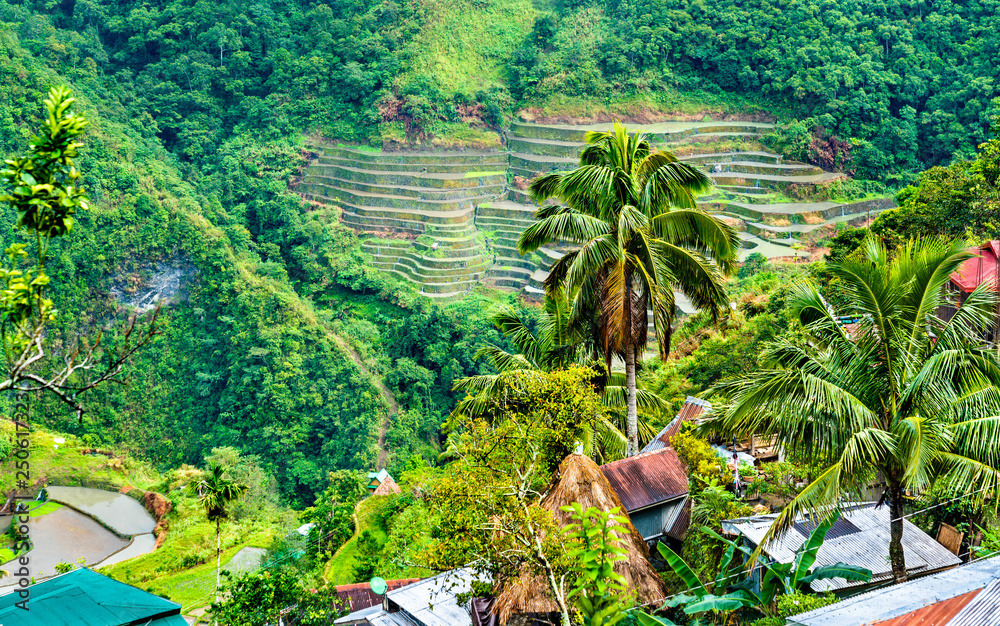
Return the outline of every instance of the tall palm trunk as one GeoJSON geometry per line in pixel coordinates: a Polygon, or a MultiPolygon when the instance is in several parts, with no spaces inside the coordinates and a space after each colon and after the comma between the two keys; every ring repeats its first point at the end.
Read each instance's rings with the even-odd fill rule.
{"type": "Polygon", "coordinates": [[[903,493],[902,486],[897,482],[890,482],[887,487],[890,512],[890,540],[889,553],[895,582],[904,582],[907,578],[904,551],[902,541],[904,525],[903,514],[903,493]]]}
{"type": "Polygon", "coordinates": [[[218,600],[218,592],[220,581],[221,557],[221,519],[216,519],[217,533],[217,566],[216,589],[216,597],[215,595],[216,603],[218,600]]]}
{"type": "Polygon", "coordinates": [[[632,340],[627,342],[625,363],[626,377],[627,434],[628,441],[627,448],[627,456],[633,456],[638,453],[637,399],[636,386],[636,348],[632,340]]]}

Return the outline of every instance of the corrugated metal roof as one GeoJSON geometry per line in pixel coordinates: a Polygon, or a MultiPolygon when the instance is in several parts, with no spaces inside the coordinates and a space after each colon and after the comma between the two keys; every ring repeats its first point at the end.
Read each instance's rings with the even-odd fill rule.
{"type": "Polygon", "coordinates": [[[347,615],[338,618],[334,620],[334,624],[358,624],[371,623],[366,619],[373,616],[384,614],[384,612],[379,604],[365,609],[356,610],[347,615]]]}
{"type": "MultiPolygon", "coordinates": [[[[903,615],[886,620],[875,622],[865,626],[905,626],[918,624],[922,626],[944,626],[951,623],[950,620],[981,592],[981,590],[974,590],[947,600],[941,601],[903,615]]],[[[981,622],[973,622],[977,626],[981,626],[981,622]]]]}
{"type": "Polygon", "coordinates": [[[335,623],[344,623],[366,618],[370,624],[377,626],[473,626],[469,612],[457,603],[456,595],[471,592],[473,580],[485,580],[470,568],[461,568],[388,591],[386,595],[389,601],[390,611],[379,610],[373,613],[370,607],[337,619],[335,623]]]}
{"type": "Polygon", "coordinates": [[[996,578],[980,591],[971,602],[967,603],[951,621],[947,622],[948,626],[1000,626],[1000,578],[996,578]]]}
{"type": "Polygon", "coordinates": [[[787,623],[794,626],[862,626],[904,616],[934,604],[950,600],[971,592],[977,592],[1000,576],[1000,556],[971,563],[942,572],[910,580],[902,584],[885,587],[852,597],[822,608],[789,617],[787,623]]]}
{"type": "Polygon", "coordinates": [[[711,410],[711,404],[707,401],[690,396],[687,396],[684,403],[675,418],[651,440],[641,451],[643,453],[662,449],[668,446],[673,435],[678,432],[682,423],[696,419],[704,413],[711,410]]]}
{"type": "Polygon", "coordinates": [[[456,595],[471,592],[473,581],[481,579],[470,567],[446,572],[425,580],[387,593],[388,600],[397,605],[419,624],[423,626],[472,626],[471,616],[465,608],[457,604],[456,595]]]}
{"type": "MultiPolygon", "coordinates": [[[[817,553],[816,567],[841,562],[866,568],[873,572],[872,582],[891,579],[891,568],[889,560],[890,526],[889,506],[875,508],[874,503],[864,503],[845,507],[842,515],[861,531],[827,539],[817,553]]],[[[908,521],[904,519],[903,542],[908,572],[915,573],[932,571],[960,564],[960,559],[908,521]]],[[[724,527],[731,532],[739,532],[755,544],[759,544],[777,515],[767,515],[723,522],[724,527]]],[[[797,530],[790,530],[766,546],[764,550],[775,561],[786,563],[794,559],[795,551],[807,537],[797,530]]],[[[851,582],[839,579],[815,581],[811,586],[816,591],[840,589],[867,583],[851,582]]]]}
{"type": "Polygon", "coordinates": [[[394,613],[386,613],[384,612],[368,618],[368,623],[372,626],[421,626],[418,622],[413,621],[404,614],[400,612],[394,613]]]}
{"type": "MultiPolygon", "coordinates": [[[[336,592],[338,596],[346,605],[346,607],[352,611],[356,611],[373,606],[381,605],[382,600],[382,596],[372,591],[370,583],[357,583],[359,584],[343,585],[335,587],[336,592]]],[[[419,581],[421,579],[413,579],[391,580],[387,582],[388,590],[393,590],[419,581]]]]}
{"type": "Polygon", "coordinates": [[[684,541],[690,524],[690,517],[692,502],[691,497],[686,497],[681,512],[671,528],[665,534],[679,541],[684,541]]]}
{"type": "Polygon", "coordinates": [[[147,621],[155,626],[184,623],[180,615],[180,605],[102,575],[85,568],[80,568],[30,586],[29,611],[24,611],[14,605],[21,600],[17,592],[0,596],[0,624],[15,624],[22,626],[116,626],[147,621]]]}
{"type": "Polygon", "coordinates": [[[621,500],[628,513],[635,511],[680,497],[688,493],[688,479],[683,465],[673,448],[668,447],[651,452],[643,453],[601,466],[601,470],[621,500]]]}

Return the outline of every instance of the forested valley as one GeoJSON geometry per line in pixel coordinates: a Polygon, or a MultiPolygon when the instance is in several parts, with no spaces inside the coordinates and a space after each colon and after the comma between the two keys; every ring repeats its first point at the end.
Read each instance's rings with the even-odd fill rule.
{"type": "MultiPolygon", "coordinates": [[[[100,338],[99,358],[112,363],[115,346],[131,345],[130,318],[155,331],[112,381],[79,394],[80,411],[50,393],[31,393],[31,426],[43,434],[29,489],[60,483],[164,495],[172,506],[157,516],[157,551],[104,569],[105,574],[176,601],[226,624],[270,624],[252,608],[333,604],[332,586],[384,578],[422,578],[484,559],[497,586],[551,566],[539,555],[581,550],[577,535],[511,562],[506,556],[524,536],[561,537],[545,524],[616,524],[614,516],[570,512],[521,517],[504,472],[519,473],[541,493],[577,446],[600,465],[632,454],[631,427],[644,447],[696,395],[721,407],[715,432],[682,429],[673,443],[688,475],[695,523],[674,556],[692,565],[684,572],[652,550],[660,588],[675,594],[730,567],[726,544],[699,529],[760,512],[725,489],[732,475],[706,442],[748,434],[736,416],[751,382],[778,368],[809,367],[789,354],[818,345],[803,285],[814,285],[827,310],[862,311],[851,262],[905,274],[888,260],[918,239],[939,242],[915,258],[938,258],[942,282],[966,259],[961,250],[1000,239],[1000,74],[1000,3],[830,0],[697,1],[651,0],[154,0],[0,1],[0,150],[8,159],[24,153],[47,114],[44,101],[54,87],[69,88],[75,112],[88,120],[74,164],[90,207],[75,213],[72,228],[42,245],[54,313],[43,334],[48,356],[32,370],[49,377],[100,338]],[[534,297],[481,282],[460,297],[434,298],[395,273],[379,270],[361,244],[373,235],[341,223],[342,208],[311,198],[300,186],[325,145],[385,155],[433,150],[456,154],[508,151],[515,124],[610,125],[614,119],[637,125],[674,122],[760,124],[760,134],[705,143],[714,151],[768,154],[827,176],[821,194],[783,187],[776,202],[884,200],[895,207],[863,220],[831,219],[808,246],[775,258],[743,253],[732,223],[691,248],[703,274],[683,269],[675,282],[699,310],[674,318],[674,301],[651,299],[648,349],[628,357],[621,331],[594,330],[625,302],[603,300],[592,311],[573,299],[615,282],[584,282],[568,265],[552,272],[565,286],[534,297]],[[254,573],[222,580],[229,602],[218,602],[217,563],[247,547],[263,550],[271,582],[254,573]],[[201,490],[216,466],[245,487],[233,510],[214,518],[201,490]],[[385,469],[403,489],[399,497],[368,496],[365,475],[385,469]],[[469,506],[469,485],[489,486],[495,498],[469,506]],[[589,314],[590,334],[579,335],[567,318],[589,314]],[[84,452],[80,462],[59,456],[59,445],[84,452]],[[625,367],[637,360],[637,382],[626,383],[625,367]],[[638,410],[626,401],[637,386],[638,410]]],[[[894,486],[912,488],[907,505],[928,534],[944,522],[965,531],[963,550],[1000,549],[993,494],[950,505],[955,480],[1000,486],[1000,471],[962,469],[937,482],[922,456],[894,486]]],[[[787,457],[762,469],[750,493],[791,516],[822,505],[810,490],[848,444],[799,448],[790,438],[787,457]]],[[[779,626],[798,603],[820,607],[834,599],[793,585],[786,595],[700,615],[779,626]]],[[[2,247],[37,245],[14,201],[3,201],[2,247]]],[[[572,204],[585,202],[557,184],[531,186],[508,171],[506,187],[572,204]]],[[[561,231],[577,244],[634,225],[624,221],[561,231]]],[[[573,581],[599,576],[582,565],[553,560],[573,581]]],[[[0,460],[13,462],[14,428],[0,431],[0,460]]],[[[22,397],[3,389],[0,411],[13,416],[22,397]]],[[[4,273],[3,307],[14,307],[12,274],[4,273]]],[[[703,196],[716,197],[708,178],[685,182],[703,196]]],[[[990,423],[972,443],[986,447],[999,435],[990,423]]],[[[333,624],[329,610],[293,623],[333,624]]],[[[918,268],[901,293],[934,272],[918,268]]],[[[536,233],[533,252],[559,238],[536,233]]],[[[652,623],[622,609],[622,624],[652,623]]],[[[495,233],[483,231],[475,244],[487,250],[495,233]]],[[[771,221],[791,238],[799,224],[771,221]]],[[[5,496],[16,488],[13,474],[0,481],[5,496]]],[[[780,437],[799,427],[781,423],[770,433],[780,437]]],[[[919,406],[937,408],[951,388],[919,406]]],[[[873,456],[887,438],[864,440],[873,456]]],[[[979,411],[998,404],[986,391],[979,411]]],[[[874,473],[897,465],[870,461],[874,473]]],[[[673,620],[695,619],[674,606],[673,620]]]]}

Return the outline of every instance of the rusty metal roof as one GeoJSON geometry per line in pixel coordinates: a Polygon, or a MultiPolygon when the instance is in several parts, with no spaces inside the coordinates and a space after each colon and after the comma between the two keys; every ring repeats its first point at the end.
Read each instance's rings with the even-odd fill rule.
{"type": "Polygon", "coordinates": [[[665,534],[681,542],[685,539],[690,523],[690,517],[692,501],[688,496],[685,500],[681,511],[671,528],[665,534]]]}
{"type": "MultiPolygon", "coordinates": [[[[956,597],[933,604],[900,616],[886,620],[875,622],[865,626],[904,626],[918,624],[922,626],[945,626],[982,590],[975,590],[956,597]]],[[[975,626],[982,626],[982,622],[974,622],[975,626]]]]}
{"type": "Polygon", "coordinates": [[[996,578],[976,595],[972,601],[965,604],[954,618],[948,622],[949,626],[1000,626],[1000,578],[996,578]]]}
{"type": "Polygon", "coordinates": [[[669,446],[671,437],[679,431],[680,427],[684,422],[693,420],[701,416],[702,414],[711,410],[711,404],[704,400],[691,396],[687,396],[684,403],[675,418],[651,440],[641,451],[642,453],[658,450],[669,446]]]}
{"type": "Polygon", "coordinates": [[[607,479],[629,513],[675,499],[688,494],[688,479],[683,465],[673,448],[666,447],[656,451],[643,453],[604,465],[600,469],[607,479]]]}
{"type": "Polygon", "coordinates": [[[470,592],[474,581],[488,582],[485,577],[469,567],[449,571],[389,590],[386,595],[389,610],[373,607],[366,608],[336,619],[334,623],[339,624],[356,623],[364,619],[371,625],[385,626],[472,626],[472,619],[468,611],[458,603],[456,596],[470,592]]]}
{"type": "MultiPolygon", "coordinates": [[[[911,579],[904,583],[884,587],[845,599],[837,603],[787,618],[787,624],[795,626],[889,626],[947,624],[951,626],[994,626],[998,622],[976,621],[975,615],[984,615],[981,609],[971,606],[977,601],[977,593],[995,603],[996,595],[985,596],[979,592],[986,587],[996,588],[995,580],[1000,579],[1000,556],[974,562],[931,575],[911,579]],[[965,611],[969,611],[971,621],[959,622],[965,611]]],[[[998,614],[994,607],[993,614],[998,614]]]]}
{"type": "MultiPolygon", "coordinates": [[[[874,503],[857,503],[842,507],[843,517],[859,531],[827,538],[817,553],[816,566],[834,564],[840,562],[867,568],[873,572],[872,583],[892,579],[889,557],[890,529],[889,506],[875,507],[874,503]]],[[[904,520],[903,541],[908,573],[932,572],[961,563],[959,558],[907,520],[904,520]]],[[[772,514],[724,521],[722,526],[729,532],[738,532],[758,546],[777,515],[772,514]]],[[[795,551],[807,538],[807,533],[792,529],[767,544],[764,549],[768,556],[781,563],[790,563],[795,557],[795,551]]],[[[814,590],[821,592],[866,584],[838,579],[819,580],[810,584],[814,590]]]]}
{"type": "MultiPolygon", "coordinates": [[[[370,583],[358,583],[354,584],[336,586],[335,590],[338,596],[351,612],[382,604],[382,596],[372,591],[370,583]]],[[[419,579],[386,580],[388,590],[393,590],[419,581],[419,579]]]]}

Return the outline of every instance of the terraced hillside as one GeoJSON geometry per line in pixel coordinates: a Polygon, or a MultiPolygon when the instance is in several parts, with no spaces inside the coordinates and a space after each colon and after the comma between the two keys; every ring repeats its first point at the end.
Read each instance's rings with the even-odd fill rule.
{"type": "MultiPolygon", "coordinates": [[[[650,135],[657,147],[675,152],[680,159],[703,167],[716,185],[713,195],[699,199],[701,206],[726,218],[739,229],[745,246],[742,258],[757,250],[769,258],[799,254],[792,247],[800,243],[803,235],[825,225],[861,218],[891,206],[891,201],[871,201],[852,204],[840,204],[829,202],[786,202],[783,193],[793,186],[800,188],[844,178],[842,174],[828,173],[812,165],[784,160],[781,155],[770,152],[757,140],[773,128],[772,124],[748,122],[664,122],[650,125],[630,125],[630,130],[640,130],[650,135]]],[[[577,162],[575,157],[582,148],[586,131],[607,129],[607,125],[545,125],[514,122],[508,142],[511,171],[514,183],[509,194],[511,200],[522,205],[530,203],[522,188],[529,180],[542,173],[571,169],[577,162]]]]}
{"type": "MultiPolygon", "coordinates": [[[[340,206],[343,223],[374,235],[362,245],[380,269],[393,272],[417,283],[428,297],[457,297],[479,282],[540,296],[549,266],[569,248],[557,244],[522,257],[515,250],[517,237],[534,219],[535,208],[525,190],[529,181],[540,174],[574,168],[587,131],[607,129],[608,125],[549,125],[514,122],[507,141],[508,152],[433,152],[391,153],[329,145],[316,146],[319,156],[310,166],[298,190],[311,199],[340,206]]],[[[793,189],[802,196],[803,189],[845,177],[808,164],[788,161],[764,148],[759,141],[774,125],[754,122],[667,122],[629,127],[649,134],[657,147],[672,150],[680,159],[702,167],[716,184],[713,195],[699,199],[701,206],[726,218],[740,230],[745,246],[742,258],[757,250],[769,258],[794,255],[805,235],[819,227],[868,216],[891,205],[887,199],[845,205],[831,202],[789,202],[785,192],[793,189]]]]}
{"type": "Polygon", "coordinates": [[[309,167],[298,190],[309,199],[341,207],[341,222],[354,228],[384,236],[369,238],[362,247],[373,256],[375,267],[395,273],[420,285],[422,293],[430,297],[459,296],[483,279],[492,262],[482,237],[477,234],[474,224],[476,205],[501,199],[506,191],[507,155],[499,152],[387,153],[332,146],[316,146],[319,156],[309,167]]]}

